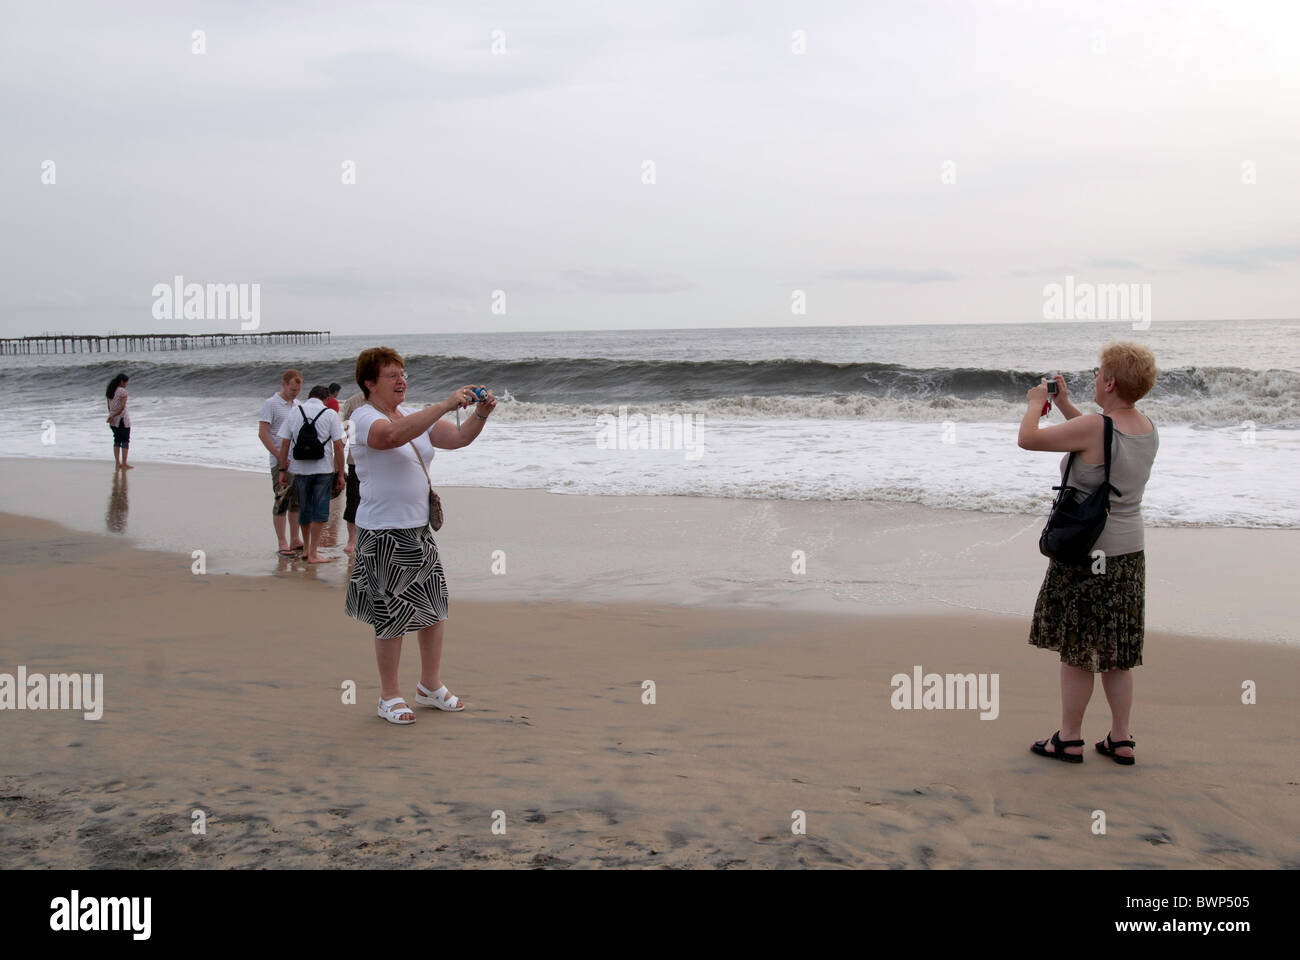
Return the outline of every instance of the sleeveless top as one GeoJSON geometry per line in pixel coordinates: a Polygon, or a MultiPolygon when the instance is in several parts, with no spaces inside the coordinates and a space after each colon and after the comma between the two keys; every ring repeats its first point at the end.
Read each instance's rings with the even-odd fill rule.
{"type": "MultiPolygon", "coordinates": [[[[1094,548],[1102,551],[1109,557],[1142,551],[1144,547],[1144,533],[1141,504],[1143,494],[1159,444],[1158,432],[1152,420],[1152,432],[1145,435],[1128,435],[1114,428],[1111,448],[1112,456],[1111,483],[1122,495],[1112,493],[1110,511],[1104,530],[1094,548]]],[[[1077,454],[1070,472],[1069,484],[1086,494],[1095,491],[1105,479],[1104,464],[1085,464],[1077,454]]],[[[1069,457],[1066,453],[1061,462],[1062,476],[1069,457]]]]}

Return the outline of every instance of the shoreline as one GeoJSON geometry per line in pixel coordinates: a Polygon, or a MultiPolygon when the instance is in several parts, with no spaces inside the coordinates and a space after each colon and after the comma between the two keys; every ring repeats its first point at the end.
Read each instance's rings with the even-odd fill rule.
{"type": "MultiPolygon", "coordinates": [[[[751,500],[707,497],[562,495],[546,491],[440,486],[448,521],[437,538],[453,595],[476,601],[606,603],[625,602],[853,615],[971,611],[1022,619],[1026,631],[1046,565],[1035,544],[1045,517],[950,510],[888,502],[751,500]]],[[[8,513],[57,521],[75,530],[124,536],[142,547],[190,555],[202,549],[209,572],[284,577],[303,575],[340,586],[346,574],[341,497],[333,501],[324,552],[342,559],[299,574],[303,565],[278,559],[271,527],[269,477],[232,469],[152,464],[118,475],[110,462],[0,458],[8,513]]],[[[1146,528],[1149,629],[1239,641],[1300,644],[1291,602],[1290,570],[1300,569],[1300,531],[1230,528],[1146,528]]]]}
{"type": "MultiPolygon", "coordinates": [[[[71,533],[49,521],[0,516],[1,593],[11,621],[0,647],[0,671],[103,673],[103,718],[66,710],[0,711],[10,749],[0,784],[0,837],[16,869],[441,867],[1294,869],[1300,867],[1300,810],[1288,721],[1300,705],[1300,651],[1280,646],[1240,645],[1150,631],[1134,716],[1139,765],[1121,768],[1091,751],[1110,719],[1099,690],[1084,721],[1089,750],[1078,768],[1033,757],[1027,746],[1057,726],[1056,658],[1008,634],[1008,620],[976,614],[859,616],[653,604],[452,600],[444,662],[445,680],[470,706],[458,715],[417,708],[417,723],[397,728],[373,716],[377,681],[370,628],[344,616],[340,589],[306,576],[194,575],[187,555],[140,549],[106,534],[71,533]],[[915,670],[999,676],[997,716],[982,720],[977,709],[894,709],[892,677],[915,670]],[[1239,703],[1240,679],[1259,681],[1259,704],[1239,703]],[[1093,832],[1096,809],[1106,812],[1107,834],[1093,832]],[[191,832],[196,809],[206,818],[206,834],[191,832]],[[792,817],[803,811],[807,833],[792,833],[792,817]],[[491,830],[498,810],[508,826],[503,836],[491,830]],[[339,693],[355,682],[355,704],[339,693]]],[[[415,685],[415,643],[404,643],[403,688],[415,685]]]]}
{"type": "MultiPolygon", "coordinates": [[[[626,499],[640,498],[651,499],[667,498],[808,504],[852,503],[856,504],[892,506],[973,516],[1039,518],[1045,522],[1051,499],[1045,498],[1045,508],[1041,514],[1010,510],[939,506],[906,499],[835,497],[798,499],[750,496],[731,496],[710,492],[688,495],[673,493],[639,493],[613,494],[557,489],[545,486],[489,487],[456,482],[449,479],[439,481],[439,488],[548,494],[559,497],[626,499]]],[[[1223,524],[1193,521],[1181,521],[1176,524],[1145,524],[1145,530],[1231,530],[1294,531],[1300,533],[1300,527],[1277,523],[1261,525],[1223,524]]],[[[132,460],[137,463],[157,468],[174,468],[233,473],[244,475],[262,475],[261,469],[228,465],[154,460],[132,460]]],[[[16,455],[0,455],[0,467],[9,462],[69,463],[91,465],[112,463],[111,457],[55,457],[16,455]]]]}

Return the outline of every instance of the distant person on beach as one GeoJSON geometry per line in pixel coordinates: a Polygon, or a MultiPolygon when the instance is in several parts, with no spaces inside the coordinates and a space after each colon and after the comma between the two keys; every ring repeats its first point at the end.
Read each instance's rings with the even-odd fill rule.
{"type": "Polygon", "coordinates": [[[1082,414],[1069,400],[1065,379],[1058,374],[1056,402],[1067,422],[1042,429],[1037,425],[1048,395],[1045,381],[1027,392],[1028,407],[1019,429],[1019,446],[1028,450],[1066,452],[1060,466],[1063,475],[1071,451],[1076,453],[1068,484],[1087,495],[1104,483],[1104,414],[1113,420],[1111,483],[1110,512],[1103,531],[1086,563],[1075,567],[1051,559],[1034,610],[1029,644],[1060,653],[1061,730],[1030,747],[1034,753],[1074,763],[1083,761],[1082,722],[1098,672],[1112,714],[1108,736],[1095,744],[1096,751],[1122,765],[1134,765],[1134,742],[1129,728],[1133,694],[1132,668],[1141,665],[1145,622],[1145,560],[1141,501],[1160,442],[1154,423],[1134,407],[1153,387],[1157,374],[1156,360],[1147,346],[1115,340],[1103,346],[1094,376],[1094,400],[1103,414],[1082,414]]]}
{"type": "Polygon", "coordinates": [[[342,388],[341,384],[334,382],[329,385],[327,397],[324,401],[325,405],[338,414],[340,411],[340,406],[337,397],[342,388]]]}
{"type": "Polygon", "coordinates": [[[108,405],[108,414],[107,421],[113,433],[115,469],[125,470],[134,469],[127,463],[130,434],[130,419],[127,411],[128,393],[126,387],[129,377],[124,373],[119,373],[109,383],[106,390],[106,397],[108,405]]]}
{"type": "Polygon", "coordinates": [[[298,405],[296,399],[302,385],[302,374],[294,368],[283,372],[280,390],[262,403],[259,418],[259,440],[268,451],[273,492],[273,525],[278,539],[280,556],[291,557],[303,548],[298,516],[299,510],[296,488],[291,476],[283,481],[279,471],[279,431],[289,414],[298,405]],[[286,540],[286,515],[289,529],[288,533],[291,540],[286,540]]]}
{"type": "Polygon", "coordinates": [[[343,434],[342,422],[337,413],[323,405],[329,391],[324,385],[312,387],[307,402],[297,407],[295,413],[285,418],[278,435],[280,442],[278,458],[281,477],[292,476],[296,485],[299,508],[299,522],[305,541],[305,561],[310,564],[333,562],[337,557],[320,557],[319,546],[324,527],[329,515],[331,491],[341,491],[344,485],[343,434]],[[320,457],[310,456],[319,451],[320,457]]]}
{"type": "Polygon", "coordinates": [[[353,566],[345,602],[345,613],[374,627],[376,654],[381,686],[378,715],[394,724],[412,724],[416,718],[400,694],[398,672],[403,636],[417,630],[421,657],[421,677],[415,699],[418,704],[456,712],[466,706],[440,682],[440,665],[448,598],[446,582],[430,523],[430,469],[435,448],[454,449],[466,446],[478,436],[497,402],[490,391],[476,404],[472,386],[460,387],[445,400],[418,411],[401,405],[407,396],[403,357],[388,347],[365,349],[357,358],[356,381],[367,401],[350,414],[354,427],[352,449],[360,485],[360,505],[356,514],[357,535],[353,566]],[[446,413],[475,404],[475,409],[459,427],[441,420],[446,413]]]}
{"type": "MultiPolygon", "coordinates": [[[[350,442],[345,443],[347,466],[347,471],[345,487],[345,507],[343,516],[348,530],[348,540],[343,552],[351,557],[354,551],[356,539],[356,514],[360,501],[360,488],[350,442]]],[[[348,423],[353,413],[358,407],[366,402],[365,394],[358,392],[344,402],[341,409],[341,418],[344,424],[345,438],[348,437],[348,423]]]]}

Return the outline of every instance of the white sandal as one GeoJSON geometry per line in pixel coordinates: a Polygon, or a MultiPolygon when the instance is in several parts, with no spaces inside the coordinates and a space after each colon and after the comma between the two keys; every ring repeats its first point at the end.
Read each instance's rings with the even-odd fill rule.
{"type": "Polygon", "coordinates": [[[414,712],[409,707],[401,696],[386,700],[380,699],[377,715],[391,723],[402,725],[410,724],[415,722],[414,712]],[[400,719],[405,714],[410,714],[410,719],[400,719]],[[396,704],[402,704],[402,709],[397,708],[396,704]]]}
{"type": "Polygon", "coordinates": [[[453,712],[458,712],[465,709],[464,704],[460,703],[459,698],[453,694],[449,695],[448,689],[445,684],[436,691],[431,691],[424,687],[422,683],[417,683],[417,694],[415,699],[418,704],[426,706],[432,706],[444,711],[453,712]]]}

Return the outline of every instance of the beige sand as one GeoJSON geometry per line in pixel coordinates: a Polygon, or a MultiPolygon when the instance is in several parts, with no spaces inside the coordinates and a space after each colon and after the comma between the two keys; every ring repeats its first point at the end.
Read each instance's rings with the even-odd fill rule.
{"type": "MultiPolygon", "coordinates": [[[[1293,725],[1300,686],[1300,651],[1286,645],[1235,643],[1151,633],[1137,683],[1138,766],[1124,769],[1090,751],[1081,767],[1035,758],[1026,746],[1057,726],[1056,658],[1025,644],[1026,620],[980,614],[867,617],[644,603],[585,606],[549,601],[482,603],[453,599],[443,675],[472,708],[456,715],[420,709],[417,724],[397,728],[373,716],[377,681],[370,632],[343,616],[338,563],[326,574],[286,568],[279,576],[194,575],[190,555],[138,550],[117,538],[71,531],[46,521],[0,515],[5,630],[0,645],[0,670],[104,673],[105,710],[99,722],[68,711],[0,711],[4,762],[0,785],[0,843],[7,867],[260,866],[466,866],[1293,867],[1300,867],[1300,768],[1293,725]],[[989,721],[968,710],[895,711],[890,677],[920,664],[927,671],[999,674],[999,716],[989,721]],[[1242,680],[1258,682],[1259,704],[1240,703],[1242,680]],[[340,685],[356,681],[357,704],[341,703],[340,685]],[[196,808],[208,816],[206,835],[190,832],[196,808]],[[806,813],[807,835],[790,832],[795,810],[806,813]],[[656,682],[656,704],[640,702],[645,679],[656,682]],[[1095,810],[1106,813],[1106,835],[1092,833],[1095,810]],[[506,834],[491,832],[496,810],[504,811],[506,834]]],[[[1108,719],[1099,685],[1084,730],[1091,740],[1105,735],[1108,719]]],[[[408,639],[402,669],[413,695],[416,649],[408,639]]]]}

